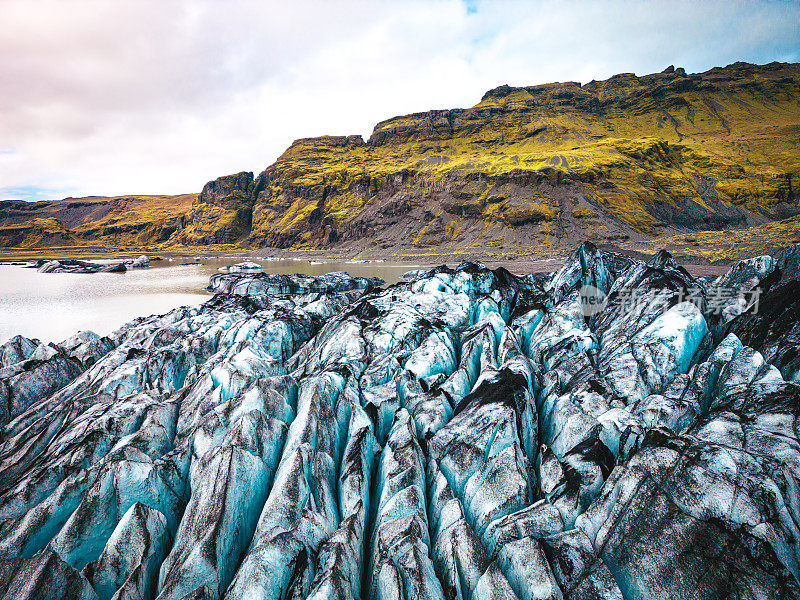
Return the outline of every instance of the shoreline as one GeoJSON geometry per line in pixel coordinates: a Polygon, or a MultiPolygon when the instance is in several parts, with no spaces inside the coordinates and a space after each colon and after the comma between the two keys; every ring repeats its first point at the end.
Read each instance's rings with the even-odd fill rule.
{"type": "MultiPolygon", "coordinates": [[[[90,261],[95,260],[120,260],[132,258],[145,254],[155,261],[172,259],[189,261],[229,259],[233,261],[241,259],[262,260],[287,260],[328,263],[335,262],[408,264],[410,270],[414,268],[431,268],[442,265],[453,267],[465,261],[479,262],[491,268],[503,267],[515,273],[546,273],[558,271],[569,256],[569,252],[542,253],[534,251],[527,255],[500,251],[483,253],[459,251],[454,252],[406,253],[382,251],[324,250],[285,250],[274,248],[247,249],[218,246],[175,248],[146,248],[136,249],[106,248],[83,246],[79,247],[61,247],[49,249],[0,249],[0,265],[24,261],[73,259],[90,261]]],[[[711,261],[696,257],[674,256],[675,260],[694,276],[720,275],[726,272],[736,261],[726,260],[711,261]]],[[[646,261],[651,255],[643,252],[617,247],[601,247],[602,250],[615,252],[646,261]]]]}

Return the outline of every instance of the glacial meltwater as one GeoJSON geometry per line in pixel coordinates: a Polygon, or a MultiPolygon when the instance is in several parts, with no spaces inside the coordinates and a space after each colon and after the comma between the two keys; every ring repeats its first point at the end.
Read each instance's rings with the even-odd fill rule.
{"type": "MultiPolygon", "coordinates": [[[[192,259],[182,258],[152,262],[149,268],[129,270],[125,273],[74,274],[70,273],[39,273],[36,269],[0,264],[0,345],[17,334],[47,342],[59,342],[80,330],[90,330],[103,336],[137,317],[164,313],[178,306],[200,304],[211,296],[206,290],[210,277],[221,267],[242,262],[242,256],[213,259],[201,259],[195,264],[179,264],[192,259]]],[[[327,262],[310,262],[306,260],[265,260],[254,258],[269,273],[321,275],[335,271],[345,271],[354,276],[383,278],[387,283],[396,283],[404,272],[416,268],[414,264],[381,262],[364,263],[347,261],[327,262]]]]}

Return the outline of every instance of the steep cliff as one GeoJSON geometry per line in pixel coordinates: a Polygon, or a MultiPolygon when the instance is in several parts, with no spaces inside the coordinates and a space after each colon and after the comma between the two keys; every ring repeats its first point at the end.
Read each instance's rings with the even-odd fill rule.
{"type": "Polygon", "coordinates": [[[256,179],[261,189],[255,197],[250,242],[256,245],[321,247],[367,239],[382,247],[510,247],[566,241],[588,236],[599,241],[620,242],[685,231],[741,228],[798,214],[798,176],[800,172],[800,66],[774,63],[762,67],[738,63],[697,75],[686,75],[681,68],[641,77],[628,73],[582,85],[572,82],[520,88],[501,86],[486,93],[479,104],[469,109],[440,110],[394,118],[378,124],[367,143],[357,136],[298,140],[256,179]]]}
{"type": "Polygon", "coordinates": [[[198,244],[235,243],[250,232],[254,197],[257,193],[252,172],[243,172],[238,174],[221,177],[206,184],[200,194],[194,202],[186,219],[186,225],[175,236],[179,242],[198,244]]]}

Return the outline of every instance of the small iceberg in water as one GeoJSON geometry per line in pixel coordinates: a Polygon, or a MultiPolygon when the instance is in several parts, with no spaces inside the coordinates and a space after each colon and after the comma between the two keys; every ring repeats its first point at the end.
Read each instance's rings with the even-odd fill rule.
{"type": "Polygon", "coordinates": [[[238,263],[233,265],[220,267],[218,270],[221,272],[226,273],[242,272],[247,271],[262,270],[262,266],[257,263],[249,261],[238,263]]]}

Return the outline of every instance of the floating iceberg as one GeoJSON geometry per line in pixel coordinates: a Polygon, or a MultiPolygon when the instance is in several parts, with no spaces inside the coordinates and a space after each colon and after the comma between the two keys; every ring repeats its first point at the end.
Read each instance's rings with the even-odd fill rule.
{"type": "Polygon", "coordinates": [[[218,270],[223,273],[233,273],[249,271],[257,271],[262,269],[263,267],[257,263],[250,261],[246,261],[232,265],[224,266],[219,268],[218,270]]]}

